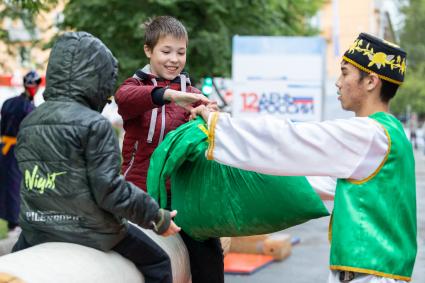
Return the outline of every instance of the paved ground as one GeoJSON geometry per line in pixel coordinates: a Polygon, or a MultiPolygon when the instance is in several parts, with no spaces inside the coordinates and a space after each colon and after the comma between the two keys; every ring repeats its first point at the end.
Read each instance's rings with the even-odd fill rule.
{"type": "MultiPolygon", "coordinates": [[[[225,275],[225,283],[237,283],[241,282],[246,283],[282,283],[286,282],[291,283],[313,283],[327,282],[328,272],[329,242],[328,244],[327,236],[329,217],[311,221],[293,228],[285,230],[284,233],[289,233],[293,236],[297,236],[301,238],[301,242],[297,245],[293,247],[292,255],[284,261],[273,263],[251,275],[244,276],[240,275],[225,275]]],[[[417,201],[418,213],[418,253],[412,279],[412,283],[425,283],[425,156],[420,152],[416,152],[417,201]]]]}

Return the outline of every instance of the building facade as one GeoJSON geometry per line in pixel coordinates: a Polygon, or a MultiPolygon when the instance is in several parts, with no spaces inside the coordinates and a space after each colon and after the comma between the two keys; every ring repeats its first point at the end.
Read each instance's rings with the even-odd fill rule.
{"type": "Polygon", "coordinates": [[[337,91],[335,84],[340,72],[340,67],[341,57],[345,51],[352,44],[359,33],[364,32],[383,38],[388,41],[397,43],[396,31],[402,20],[402,18],[395,5],[395,1],[387,0],[359,0],[355,1],[345,0],[327,0],[317,15],[317,27],[319,28],[321,36],[324,37],[327,43],[326,56],[326,80],[324,100],[324,119],[328,119],[346,117],[352,116],[354,114],[342,110],[337,99],[337,91]]]}
{"type": "MultiPolygon", "coordinates": [[[[36,70],[43,78],[42,84],[39,93],[42,93],[45,84],[44,75],[46,71],[50,49],[45,47],[50,41],[53,36],[57,34],[58,30],[57,25],[61,20],[64,3],[60,1],[57,6],[53,7],[50,11],[38,14],[35,20],[37,26],[33,29],[28,29],[22,20],[18,19],[13,20],[9,18],[4,18],[0,24],[2,29],[7,31],[7,38],[0,41],[0,107],[6,99],[23,92],[22,77],[30,70],[36,70]]],[[[35,101],[36,105],[41,102],[41,96],[36,94],[35,101]]],[[[5,8],[4,3],[0,5],[0,11],[5,8]]]]}

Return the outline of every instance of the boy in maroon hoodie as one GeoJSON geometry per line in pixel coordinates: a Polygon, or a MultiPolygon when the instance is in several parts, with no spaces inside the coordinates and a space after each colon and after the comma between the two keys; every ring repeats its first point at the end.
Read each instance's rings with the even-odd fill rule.
{"type": "MultiPolygon", "coordinates": [[[[159,16],[146,23],[144,51],[150,63],[143,68],[138,70],[132,77],[127,79],[119,88],[115,96],[119,114],[123,117],[125,133],[122,152],[123,158],[122,170],[127,180],[146,190],[146,179],[151,155],[167,133],[188,121],[189,116],[185,110],[191,108],[187,93],[201,93],[198,89],[192,87],[188,75],[182,72],[186,62],[186,52],[188,41],[188,37],[185,27],[175,18],[168,16],[159,16]],[[183,91],[186,95],[181,95],[183,91]]],[[[223,256],[220,241],[215,237],[201,242],[193,239],[181,230],[180,234],[188,250],[190,259],[192,278],[192,283],[224,283],[223,256]]]]}

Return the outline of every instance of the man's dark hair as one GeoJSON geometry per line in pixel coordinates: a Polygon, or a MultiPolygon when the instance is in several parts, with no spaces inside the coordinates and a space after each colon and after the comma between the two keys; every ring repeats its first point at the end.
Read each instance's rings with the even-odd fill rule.
{"type": "Polygon", "coordinates": [[[151,19],[144,23],[145,29],[145,44],[152,50],[155,46],[160,38],[164,36],[171,36],[178,39],[185,39],[188,43],[188,35],[186,30],[183,24],[179,21],[173,17],[169,16],[159,16],[151,19]]]}
{"type": "MultiPolygon", "coordinates": [[[[388,103],[395,95],[398,89],[399,85],[392,83],[389,82],[380,78],[382,82],[382,86],[380,92],[380,97],[383,102],[388,103]]],[[[361,81],[369,75],[370,74],[362,70],[359,70],[360,74],[360,77],[359,82],[361,81]]]]}

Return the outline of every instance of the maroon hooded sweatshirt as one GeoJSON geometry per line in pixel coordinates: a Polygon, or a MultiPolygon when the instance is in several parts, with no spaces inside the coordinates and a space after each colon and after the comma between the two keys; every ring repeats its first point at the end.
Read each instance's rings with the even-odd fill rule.
{"type": "Polygon", "coordinates": [[[200,93],[199,90],[191,86],[189,78],[184,74],[182,74],[171,81],[153,76],[149,71],[149,66],[138,70],[132,78],[128,78],[119,88],[115,95],[115,99],[118,106],[118,112],[123,117],[125,134],[123,144],[122,154],[123,158],[122,171],[126,179],[146,191],[146,181],[150,160],[152,153],[168,132],[173,130],[188,121],[189,116],[184,109],[171,102],[163,105],[153,103],[152,92],[159,88],[168,88],[195,93],[200,93]]]}

